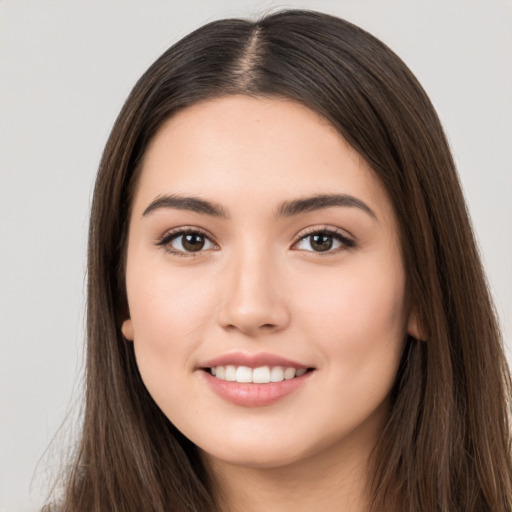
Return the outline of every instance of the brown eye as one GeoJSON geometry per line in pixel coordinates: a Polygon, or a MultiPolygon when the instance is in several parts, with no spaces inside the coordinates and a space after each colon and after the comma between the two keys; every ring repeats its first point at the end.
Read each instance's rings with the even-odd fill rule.
{"type": "Polygon", "coordinates": [[[200,232],[184,231],[171,233],[163,239],[158,244],[166,247],[168,251],[172,253],[186,255],[186,254],[197,253],[208,249],[212,249],[216,248],[215,244],[206,236],[200,232]]]}
{"type": "Polygon", "coordinates": [[[334,253],[340,250],[351,248],[355,246],[355,242],[351,239],[338,232],[329,230],[321,230],[303,236],[294,246],[293,249],[311,252],[322,253],[330,252],[334,253]]]}
{"type": "Polygon", "coordinates": [[[184,250],[188,252],[194,252],[199,251],[204,248],[205,242],[205,237],[201,235],[197,234],[189,234],[185,235],[182,235],[182,245],[184,250]]]}
{"type": "Polygon", "coordinates": [[[310,235],[310,244],[312,249],[317,252],[323,252],[331,249],[333,245],[333,240],[332,236],[324,234],[316,234],[314,235],[310,235]]]}

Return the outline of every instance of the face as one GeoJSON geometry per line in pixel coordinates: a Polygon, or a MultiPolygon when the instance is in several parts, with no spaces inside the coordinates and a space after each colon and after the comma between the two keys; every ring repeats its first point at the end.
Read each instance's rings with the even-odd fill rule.
{"type": "Polygon", "coordinates": [[[134,198],[128,238],[126,280],[130,316],[121,327],[127,340],[133,340],[137,363],[148,390],[165,415],[212,460],[254,467],[279,467],[326,454],[371,450],[386,415],[387,401],[397,370],[407,330],[414,334],[415,320],[408,312],[405,296],[405,277],[394,213],[385,191],[366,163],[323,118],[293,101],[232,96],[207,101],[181,111],[162,126],[147,151],[134,198]]]}

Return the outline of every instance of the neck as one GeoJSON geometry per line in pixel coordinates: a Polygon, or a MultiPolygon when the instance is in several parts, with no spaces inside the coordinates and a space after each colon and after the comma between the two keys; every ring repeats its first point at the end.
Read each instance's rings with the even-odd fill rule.
{"type": "Polygon", "coordinates": [[[359,447],[352,446],[341,450],[335,450],[331,445],[330,449],[300,461],[278,467],[250,467],[232,464],[208,457],[208,464],[214,477],[220,505],[220,510],[228,512],[265,512],[269,510],[279,510],[279,512],[309,512],[313,510],[321,510],[325,512],[343,511],[358,512],[366,512],[368,508],[366,502],[366,492],[369,450],[362,452],[359,447]]]}

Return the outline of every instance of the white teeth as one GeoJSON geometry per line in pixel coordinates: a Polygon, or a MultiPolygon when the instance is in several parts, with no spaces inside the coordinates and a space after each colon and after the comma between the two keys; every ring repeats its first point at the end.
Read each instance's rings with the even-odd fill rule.
{"type": "Polygon", "coordinates": [[[302,376],[306,373],[307,369],[303,368],[297,369],[290,367],[275,366],[275,367],[264,366],[252,369],[250,367],[242,366],[228,365],[226,366],[219,366],[210,368],[211,374],[219,379],[233,382],[246,383],[260,383],[280,382],[302,376]]]}
{"type": "Polygon", "coordinates": [[[286,368],[284,372],[284,378],[285,380],[289,380],[295,377],[296,370],[294,369],[296,368],[286,368]]]}
{"type": "Polygon", "coordinates": [[[262,366],[264,367],[259,367],[254,369],[252,372],[252,382],[257,383],[269,383],[271,380],[271,374],[270,370],[268,366],[262,366]]]}
{"type": "Polygon", "coordinates": [[[236,367],[233,365],[228,365],[227,367],[226,365],[225,380],[228,381],[236,381],[236,367]]]}
{"type": "Polygon", "coordinates": [[[252,369],[248,367],[243,366],[239,366],[236,370],[236,381],[242,383],[248,383],[252,382],[252,369]]]}
{"type": "Polygon", "coordinates": [[[279,382],[283,380],[284,380],[284,368],[279,366],[278,366],[271,368],[271,372],[270,377],[271,382],[279,382]]]}

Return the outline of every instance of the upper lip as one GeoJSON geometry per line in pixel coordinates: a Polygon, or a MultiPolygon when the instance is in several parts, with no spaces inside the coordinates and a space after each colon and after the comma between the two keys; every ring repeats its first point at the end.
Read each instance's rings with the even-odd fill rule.
{"type": "Polygon", "coordinates": [[[310,366],[294,361],[272,353],[257,353],[251,354],[239,352],[225,354],[209,360],[203,363],[198,367],[203,368],[210,368],[220,366],[232,365],[237,366],[245,366],[251,368],[255,368],[265,366],[275,366],[290,367],[298,369],[303,368],[310,368],[310,366]]]}

